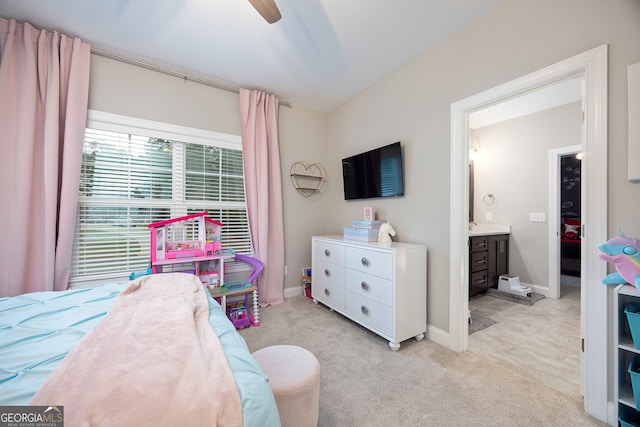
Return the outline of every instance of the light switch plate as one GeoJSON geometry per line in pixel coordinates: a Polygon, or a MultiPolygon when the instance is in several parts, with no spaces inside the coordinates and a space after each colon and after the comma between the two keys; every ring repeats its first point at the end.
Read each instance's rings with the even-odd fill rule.
{"type": "Polygon", "coordinates": [[[546,222],[546,213],[530,213],[530,222],[546,222]]]}

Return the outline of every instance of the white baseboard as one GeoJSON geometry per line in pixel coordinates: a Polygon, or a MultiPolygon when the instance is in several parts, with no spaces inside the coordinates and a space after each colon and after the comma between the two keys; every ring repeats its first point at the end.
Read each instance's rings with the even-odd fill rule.
{"type": "Polygon", "coordinates": [[[523,286],[531,286],[533,291],[538,294],[545,295],[543,296],[549,297],[549,287],[546,287],[535,285],[526,284],[522,283],[523,286]]]}
{"type": "Polygon", "coordinates": [[[285,287],[284,290],[284,297],[285,299],[304,295],[304,291],[302,285],[298,286],[290,287],[285,287]]]}
{"type": "Polygon", "coordinates": [[[427,325],[427,338],[432,341],[449,349],[454,349],[452,342],[450,333],[442,330],[431,325],[427,325]]]}

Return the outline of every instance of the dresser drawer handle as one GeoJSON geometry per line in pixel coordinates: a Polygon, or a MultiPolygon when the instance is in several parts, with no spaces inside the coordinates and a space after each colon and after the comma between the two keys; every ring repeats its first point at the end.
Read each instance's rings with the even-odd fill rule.
{"type": "Polygon", "coordinates": [[[361,306],[361,311],[363,315],[368,315],[369,313],[369,309],[365,306],[361,306]]]}
{"type": "Polygon", "coordinates": [[[327,268],[326,270],[325,268],[324,273],[327,277],[330,276],[330,272],[327,268]]]}
{"type": "Polygon", "coordinates": [[[475,283],[478,284],[482,284],[486,283],[486,280],[485,279],[481,279],[479,280],[475,280],[475,283]]]}
{"type": "Polygon", "coordinates": [[[329,257],[331,253],[330,252],[328,249],[325,249],[324,252],[325,256],[329,257]]]}
{"type": "Polygon", "coordinates": [[[362,281],[364,282],[361,282],[361,286],[362,290],[367,291],[369,290],[369,286],[366,282],[362,281]]]}
{"type": "Polygon", "coordinates": [[[324,294],[327,296],[330,296],[330,292],[326,287],[324,290],[324,294]]]}
{"type": "Polygon", "coordinates": [[[483,259],[481,260],[476,260],[475,263],[477,264],[484,265],[486,262],[487,261],[483,259]]]}
{"type": "Polygon", "coordinates": [[[363,257],[361,260],[362,265],[364,266],[368,266],[369,264],[369,260],[367,258],[363,257]]]}

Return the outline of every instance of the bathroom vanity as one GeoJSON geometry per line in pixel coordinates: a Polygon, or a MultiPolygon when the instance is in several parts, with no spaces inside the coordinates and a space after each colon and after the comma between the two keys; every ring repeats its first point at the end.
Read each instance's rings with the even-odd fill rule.
{"type": "Polygon", "coordinates": [[[497,288],[499,275],[508,274],[508,262],[510,226],[506,225],[488,225],[480,224],[473,227],[469,233],[469,295],[470,297],[487,291],[489,287],[497,288]]]}

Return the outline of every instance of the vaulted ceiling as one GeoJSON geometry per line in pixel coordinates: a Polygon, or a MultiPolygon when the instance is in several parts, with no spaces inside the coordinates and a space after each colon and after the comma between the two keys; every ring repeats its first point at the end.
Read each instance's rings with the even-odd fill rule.
{"type": "Polygon", "coordinates": [[[469,25],[506,0],[275,0],[283,18],[269,25],[246,0],[0,0],[0,17],[28,22],[37,27],[79,37],[96,47],[154,64],[205,77],[231,86],[259,89],[274,93],[282,100],[322,111],[329,111],[381,79],[449,36],[469,25]]]}

